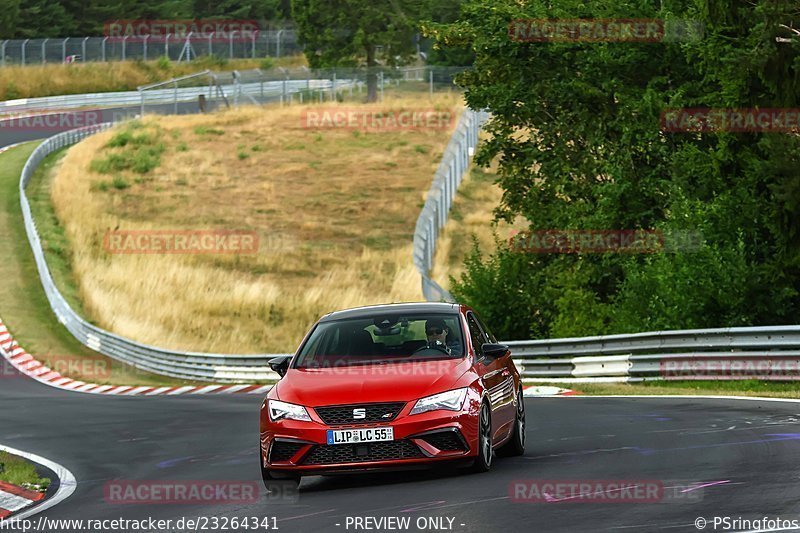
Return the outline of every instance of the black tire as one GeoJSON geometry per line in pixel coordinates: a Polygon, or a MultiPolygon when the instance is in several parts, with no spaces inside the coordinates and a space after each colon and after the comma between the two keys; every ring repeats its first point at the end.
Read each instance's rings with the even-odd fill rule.
{"type": "Polygon", "coordinates": [[[262,479],[267,493],[287,494],[288,493],[297,492],[301,480],[301,476],[274,472],[263,466],[263,459],[259,451],[259,462],[261,469],[262,479]]]}
{"type": "Polygon", "coordinates": [[[478,454],[471,468],[472,472],[477,473],[487,472],[491,469],[493,454],[491,424],[491,413],[488,403],[482,403],[479,419],[478,444],[478,454]]]}
{"type": "Polygon", "coordinates": [[[517,396],[517,408],[514,426],[510,440],[500,448],[497,453],[507,457],[514,456],[519,456],[524,455],[525,449],[525,412],[524,399],[521,386],[517,396]]]}

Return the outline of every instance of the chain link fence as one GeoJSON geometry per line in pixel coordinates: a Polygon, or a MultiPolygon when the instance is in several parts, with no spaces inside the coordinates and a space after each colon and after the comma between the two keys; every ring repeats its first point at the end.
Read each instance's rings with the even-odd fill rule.
{"type": "Polygon", "coordinates": [[[371,77],[375,83],[377,100],[382,101],[388,93],[405,95],[426,99],[436,93],[459,90],[455,84],[455,77],[465,67],[424,67],[385,68],[350,68],[310,69],[305,67],[291,68],[258,69],[221,72],[208,71],[138,88],[141,113],[165,113],[203,112],[228,107],[238,107],[242,105],[261,105],[270,103],[299,104],[352,101],[363,101],[367,98],[368,85],[371,77]]]}
{"type": "Polygon", "coordinates": [[[166,57],[174,61],[189,60],[204,56],[212,56],[229,59],[276,57],[298,54],[303,50],[293,29],[259,31],[247,34],[228,33],[224,35],[209,34],[201,36],[160,36],[156,39],[120,37],[82,37],[5,40],[0,43],[0,66],[15,65],[29,65],[50,63],[95,62],[138,60],[154,60],[160,57],[166,57]]]}

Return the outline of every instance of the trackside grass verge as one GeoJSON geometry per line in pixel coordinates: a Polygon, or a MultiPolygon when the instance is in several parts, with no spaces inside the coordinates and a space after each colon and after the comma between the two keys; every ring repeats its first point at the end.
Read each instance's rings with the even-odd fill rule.
{"type": "Polygon", "coordinates": [[[206,69],[215,70],[244,70],[262,68],[267,64],[276,67],[295,67],[305,65],[304,56],[300,55],[265,60],[262,58],[225,60],[209,57],[203,57],[187,63],[152,61],[124,61],[104,63],[97,62],[19,66],[6,66],[0,69],[0,101],[36,97],[102,92],[125,91],[135,91],[138,86],[157,82],[198,72],[206,69]]]}
{"type": "Polygon", "coordinates": [[[74,283],[87,317],[105,329],[143,343],[179,350],[225,353],[284,353],[294,351],[308,327],[324,313],[345,307],[422,299],[419,277],[412,264],[412,240],[415,223],[438,164],[462,109],[461,95],[449,94],[420,97],[392,96],[387,92],[385,102],[252,107],[194,116],[146,117],[93,136],[70,149],[54,169],[50,198],[71,250],[67,256],[74,276],[62,276],[64,283],[74,283]],[[108,234],[160,232],[242,231],[256,233],[258,245],[251,253],[147,253],[109,250],[108,234]],[[399,113],[437,111],[453,119],[429,126],[390,127],[367,130],[308,122],[306,112],[329,113],[338,108],[359,109],[385,119],[399,113]]]}
{"type": "Polygon", "coordinates": [[[528,225],[520,219],[511,224],[504,222],[493,222],[493,210],[501,202],[502,190],[495,182],[494,165],[488,168],[472,166],[459,187],[457,195],[453,203],[447,223],[439,236],[431,274],[433,279],[446,289],[450,289],[450,277],[458,279],[464,271],[464,260],[472,250],[473,243],[477,241],[480,251],[487,256],[496,250],[496,238],[501,242],[507,241],[513,229],[521,230],[528,225]]]}
{"type": "Polygon", "coordinates": [[[52,481],[48,478],[41,477],[38,473],[34,464],[24,459],[0,450],[0,480],[13,485],[40,492],[45,492],[52,481]]]}
{"type": "MultiPolygon", "coordinates": [[[[2,255],[0,262],[0,316],[17,341],[31,354],[66,377],[99,384],[118,385],[166,386],[200,384],[150,374],[110,359],[81,345],[57,320],[49,306],[27,238],[20,209],[18,186],[20,173],[28,157],[38,143],[32,141],[0,154],[0,248],[2,255]]],[[[63,245],[63,233],[58,225],[47,197],[48,186],[43,181],[48,172],[38,172],[31,182],[29,199],[41,233],[53,277],[61,282],[61,287],[70,285],[63,280],[71,275],[67,267],[67,252],[63,245]]],[[[65,291],[70,304],[76,303],[75,294],[65,291]]],[[[52,166],[53,158],[47,163],[52,166]]]]}

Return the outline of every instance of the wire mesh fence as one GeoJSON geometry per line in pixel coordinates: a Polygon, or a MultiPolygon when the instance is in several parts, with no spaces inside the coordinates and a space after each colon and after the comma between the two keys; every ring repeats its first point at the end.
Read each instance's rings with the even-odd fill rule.
{"type": "Polygon", "coordinates": [[[425,66],[396,68],[379,67],[370,69],[360,68],[311,69],[304,67],[288,69],[280,68],[217,72],[207,71],[138,88],[141,114],[156,113],[168,113],[207,112],[226,107],[238,107],[242,105],[260,105],[272,103],[293,104],[356,101],[364,101],[368,98],[370,82],[374,83],[375,101],[381,101],[389,94],[426,98],[436,93],[459,90],[456,84],[456,76],[464,67],[425,66]]]}
{"type": "Polygon", "coordinates": [[[300,53],[302,48],[293,29],[280,29],[239,34],[235,32],[219,35],[214,34],[178,36],[165,35],[153,40],[147,37],[80,37],[7,40],[0,42],[0,66],[52,63],[96,62],[136,60],[154,60],[160,57],[166,57],[174,61],[189,60],[204,56],[212,56],[227,59],[278,57],[300,53]]]}

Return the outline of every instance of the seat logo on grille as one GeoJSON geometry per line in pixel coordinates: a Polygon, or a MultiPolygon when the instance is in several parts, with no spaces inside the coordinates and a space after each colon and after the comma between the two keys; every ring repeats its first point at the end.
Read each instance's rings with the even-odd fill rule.
{"type": "Polygon", "coordinates": [[[354,409],[353,410],[353,419],[356,420],[361,419],[365,419],[366,417],[366,409],[364,408],[356,408],[354,409]]]}

